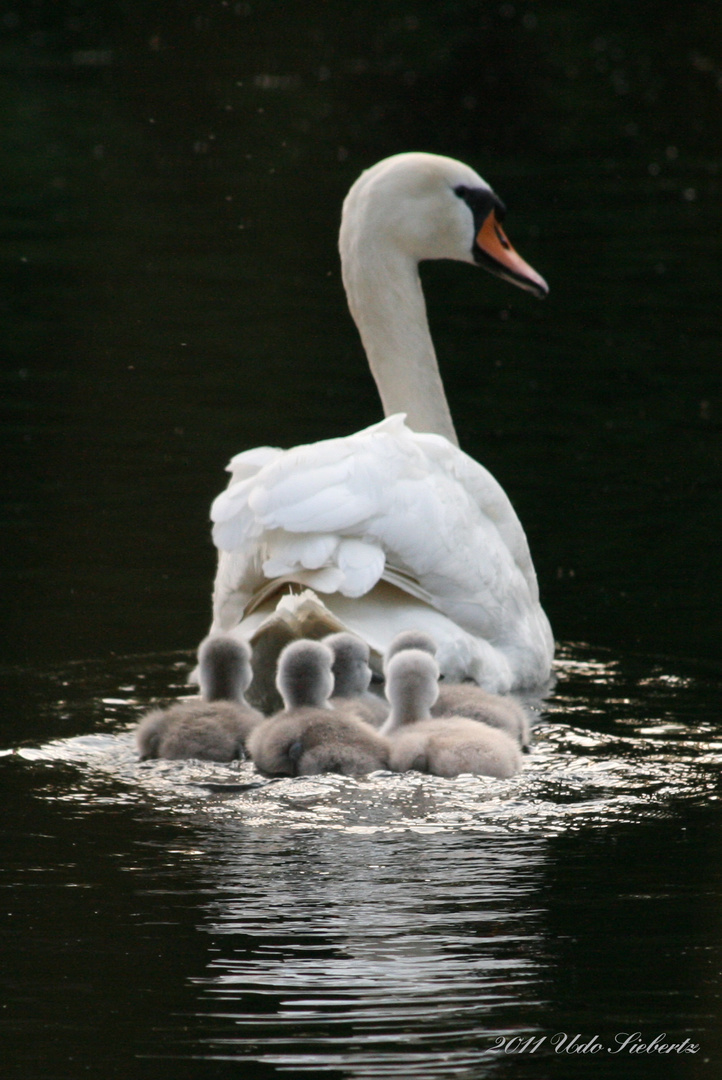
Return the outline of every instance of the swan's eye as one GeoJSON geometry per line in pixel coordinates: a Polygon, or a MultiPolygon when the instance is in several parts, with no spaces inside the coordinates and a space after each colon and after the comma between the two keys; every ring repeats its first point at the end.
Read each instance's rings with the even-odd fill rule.
{"type": "Polygon", "coordinates": [[[463,184],[454,189],[454,193],[467,204],[473,215],[478,229],[483,221],[488,217],[491,211],[495,211],[499,220],[503,217],[504,208],[494,193],[488,189],[469,188],[463,184]]]}

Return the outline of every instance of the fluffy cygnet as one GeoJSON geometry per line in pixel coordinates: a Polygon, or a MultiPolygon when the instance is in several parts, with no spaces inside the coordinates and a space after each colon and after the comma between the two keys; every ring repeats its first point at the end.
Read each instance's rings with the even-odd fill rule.
{"type": "Polygon", "coordinates": [[[506,733],[517,742],[524,752],[528,752],[530,740],[530,728],[528,716],[520,702],[511,696],[503,696],[492,694],[472,683],[447,684],[441,683],[439,689],[439,697],[431,711],[433,717],[463,716],[475,721],[483,723],[506,733]]]}
{"type": "MultiPolygon", "coordinates": [[[[454,683],[441,682],[437,699],[431,709],[431,716],[436,717],[460,716],[483,723],[506,732],[518,742],[524,752],[528,752],[530,741],[530,725],[528,715],[522,704],[513,696],[492,694],[472,682],[454,683]]],[[[431,636],[422,631],[411,630],[400,633],[391,643],[384,659],[384,668],[386,672],[390,660],[401,652],[411,649],[419,649],[432,656],[436,656],[436,644],[431,636]]]]}
{"type": "Polygon", "coordinates": [[[521,753],[515,741],[506,733],[481,722],[458,716],[435,718],[430,714],[438,694],[438,667],[434,658],[421,649],[406,649],[392,657],[386,669],[386,692],[391,705],[389,718],[379,733],[388,737],[391,743],[390,766],[394,771],[416,770],[451,778],[464,772],[506,779],[521,770],[522,762],[521,753]]]}
{"type": "Polygon", "coordinates": [[[437,645],[434,639],[426,632],[419,630],[406,630],[396,635],[389,646],[385,655],[383,664],[385,675],[392,658],[400,652],[412,649],[423,651],[436,658],[437,645]]]}
{"type": "Polygon", "coordinates": [[[201,699],[177,703],[166,709],[152,709],[140,722],[136,733],[136,742],[141,758],[197,759],[211,761],[230,761],[244,756],[245,741],[250,732],[264,717],[247,704],[244,695],[252,679],[251,652],[247,644],[233,638],[220,635],[206,638],[198,649],[201,699]]]}
{"type": "Polygon", "coordinates": [[[339,632],[327,636],[323,640],[331,649],[334,655],[333,667],[334,683],[333,696],[330,703],[335,709],[356,716],[375,727],[379,727],[388,717],[388,704],[377,695],[368,690],[373,676],[369,662],[370,650],[368,644],[357,635],[347,632],[339,632]]]}
{"type": "Polygon", "coordinates": [[[359,776],[388,766],[388,742],[372,727],[356,717],[331,707],[329,699],[334,687],[332,668],[334,655],[329,646],[321,642],[301,640],[290,643],[280,654],[276,681],[285,705],[284,709],[255,728],[248,740],[248,750],[258,770],[268,776],[312,775],[331,772],[359,776]]]}

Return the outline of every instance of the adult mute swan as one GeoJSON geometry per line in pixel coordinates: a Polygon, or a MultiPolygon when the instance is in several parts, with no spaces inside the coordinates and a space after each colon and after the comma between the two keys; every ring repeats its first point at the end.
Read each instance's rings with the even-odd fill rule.
{"type": "Polygon", "coordinates": [[[359,176],[344,201],[339,243],[344,285],[387,419],[355,434],[284,450],[265,447],[245,451],[231,460],[229,486],[213,503],[214,540],[220,552],[214,591],[213,632],[229,632],[254,641],[254,688],[272,685],[278,648],[292,638],[348,630],[368,641],[376,664],[398,632],[416,627],[434,636],[441,673],[454,680],[470,679],[494,693],[545,684],[554,652],[551,629],[539,602],[537,582],[525,534],[507,495],[487,470],[459,449],[429,331],[418,267],[422,259],[453,259],[482,267],[541,298],[548,292],[546,283],[512,248],[501,227],[505,207],[481,176],[457,160],[423,153],[405,153],[383,160],[359,176]]]}

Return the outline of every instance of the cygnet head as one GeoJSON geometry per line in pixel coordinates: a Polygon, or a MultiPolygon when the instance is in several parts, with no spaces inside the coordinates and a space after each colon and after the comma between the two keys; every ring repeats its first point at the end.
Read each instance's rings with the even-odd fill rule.
{"type": "Polygon", "coordinates": [[[386,673],[386,695],[391,705],[392,724],[411,723],[430,717],[430,711],[438,696],[439,668],[434,658],[428,652],[417,649],[407,649],[394,656],[389,662],[386,673]]]}
{"type": "Polygon", "coordinates": [[[432,657],[436,657],[437,645],[433,638],[422,630],[409,630],[401,632],[395,636],[388,648],[384,660],[384,671],[388,672],[388,666],[392,658],[403,651],[414,649],[424,651],[432,657]]]}
{"type": "Polygon", "coordinates": [[[247,643],[228,635],[212,635],[201,641],[198,651],[200,689],[202,697],[207,701],[226,700],[245,704],[244,695],[252,680],[251,649],[247,643]]]}
{"type": "Polygon", "coordinates": [[[334,678],[332,670],[334,655],[330,647],[322,642],[303,639],[292,642],[283,649],[279,656],[277,672],[276,685],[283,699],[286,709],[308,707],[325,708],[334,688],[334,678]]]}
{"type": "Polygon", "coordinates": [[[334,697],[351,698],[362,696],[368,689],[372,675],[369,663],[370,650],[368,644],[356,635],[348,632],[340,632],[326,636],[322,641],[333,651],[334,697]]]}

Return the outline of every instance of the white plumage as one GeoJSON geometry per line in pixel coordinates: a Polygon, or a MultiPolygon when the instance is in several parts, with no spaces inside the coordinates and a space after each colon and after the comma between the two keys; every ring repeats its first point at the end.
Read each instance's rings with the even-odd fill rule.
{"type": "Polygon", "coordinates": [[[341,233],[342,266],[348,296],[388,418],[357,433],[283,451],[266,447],[245,451],[231,460],[229,487],[213,503],[214,540],[220,551],[214,594],[213,632],[232,632],[251,639],[276,606],[279,592],[289,583],[312,591],[332,614],[329,630],[345,628],[362,636],[376,653],[383,654],[396,633],[404,629],[421,628],[436,638],[440,670],[451,679],[470,678],[493,692],[542,685],[549,676],[554,647],[550,627],[539,602],[537,583],[524,531],[506,494],[489,472],[458,448],[431,343],[418,274],[419,258],[450,257],[482,265],[541,296],[547,291],[544,281],[513,251],[500,228],[501,205],[483,180],[461,163],[431,155],[411,154],[388,159],[362,175],[346,198],[341,233]]]}

